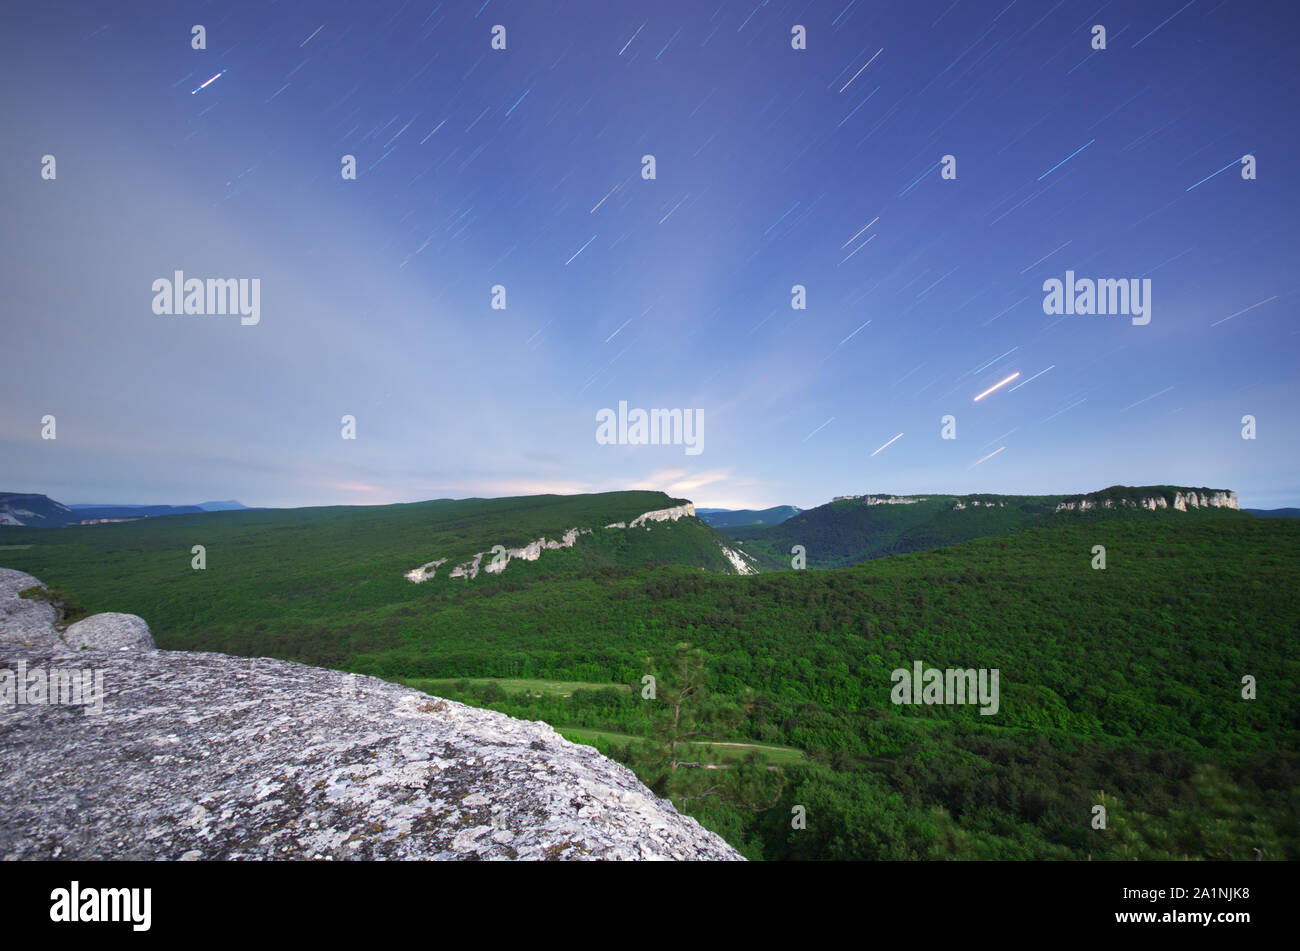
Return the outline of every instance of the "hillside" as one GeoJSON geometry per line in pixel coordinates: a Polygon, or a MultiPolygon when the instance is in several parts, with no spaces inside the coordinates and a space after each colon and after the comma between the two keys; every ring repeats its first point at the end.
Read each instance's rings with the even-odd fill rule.
{"type": "Polygon", "coordinates": [[[896,496],[886,494],[843,497],[790,518],[776,526],[748,526],[722,529],[766,570],[790,569],[792,547],[803,546],[809,568],[841,567],[884,556],[928,550],[977,538],[1002,535],[1040,525],[1063,524],[1069,517],[1110,518],[1161,517],[1190,510],[1198,514],[1236,508],[1235,494],[1222,490],[1181,488],[1169,486],[1133,487],[1116,486],[1083,495],[1022,496],[993,494],[896,496]]]}
{"type": "Polygon", "coordinates": [[[59,527],[76,523],[83,517],[72,511],[69,507],[55,501],[42,494],[0,492],[0,526],[14,526],[19,525],[39,527],[59,527]]]}
{"type": "MultiPolygon", "coordinates": [[[[585,557],[585,541],[467,583],[447,578],[414,585],[401,572],[428,559],[441,512],[464,533],[456,505],[479,506],[478,517],[532,522],[509,540],[518,545],[573,523],[575,500],[420,503],[400,510],[314,509],[315,518],[260,511],[212,515],[207,572],[189,570],[190,518],[135,522],[64,533],[2,528],[3,563],[35,572],[97,610],[130,611],[150,618],[159,645],[297,660],[397,680],[436,680],[439,695],[550,724],[627,762],[658,795],[667,795],[751,858],[1205,858],[1300,858],[1300,733],[1291,700],[1300,684],[1295,654],[1300,524],[1219,510],[1053,511],[1065,497],[1043,497],[1053,510],[1026,529],[829,571],[791,571],[748,577],[585,557]],[[691,710],[709,744],[692,757],[745,750],[727,769],[664,771],[662,706],[644,702],[639,689],[647,671],[671,694],[682,640],[699,646],[704,688],[691,710]],[[920,662],[939,667],[999,669],[1001,705],[993,717],[972,707],[894,705],[890,672],[920,662]],[[1112,819],[1105,833],[1091,830],[1086,817],[1103,793],[1112,819]],[[793,805],[808,809],[808,829],[789,828],[793,805]],[[1259,678],[1258,699],[1242,698],[1244,675],[1259,678]],[[1107,569],[1091,569],[1092,547],[1107,547],[1107,569]]],[[[1041,515],[984,497],[952,515],[1041,515]]],[[[478,536],[458,541],[457,558],[484,549],[478,536]]],[[[604,516],[619,521],[621,502],[609,498],[604,516]]],[[[675,532],[700,523],[685,518],[661,527],[675,532]]],[[[622,538],[654,539],[660,526],[622,538]]]]}
{"type": "Polygon", "coordinates": [[[399,505],[232,511],[89,526],[57,532],[0,525],[0,564],[52,578],[79,596],[88,610],[122,610],[148,618],[161,647],[176,649],[234,639],[234,653],[253,653],[257,634],[249,625],[297,631],[302,624],[338,632],[341,619],[356,613],[424,604],[448,587],[477,589],[574,574],[590,575],[612,567],[640,567],[671,564],[728,574],[738,570],[722,550],[733,543],[693,516],[629,527],[641,515],[690,503],[658,492],[634,491],[586,495],[432,501],[399,505]],[[448,569],[483,554],[488,562],[494,545],[517,549],[544,537],[556,541],[574,527],[591,529],[570,548],[544,551],[536,561],[511,559],[504,573],[481,571],[473,578],[451,578],[449,569],[417,585],[406,576],[415,567],[446,558],[448,569]],[[196,544],[204,547],[205,569],[191,568],[196,544]]]}

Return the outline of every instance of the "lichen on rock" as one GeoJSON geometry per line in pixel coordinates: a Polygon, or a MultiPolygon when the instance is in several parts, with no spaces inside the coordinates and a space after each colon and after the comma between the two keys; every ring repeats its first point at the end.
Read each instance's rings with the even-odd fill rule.
{"type": "Polygon", "coordinates": [[[11,684],[18,669],[92,666],[103,675],[102,707],[96,714],[48,703],[0,704],[0,859],[681,859],[736,860],[742,857],[723,840],[652,793],[627,769],[590,748],[566,740],[549,726],[447,701],[379,679],[270,659],[159,650],[68,651],[62,641],[34,647],[30,633],[46,619],[42,612],[15,608],[17,584],[27,588],[36,579],[0,569],[0,671],[11,684]]]}

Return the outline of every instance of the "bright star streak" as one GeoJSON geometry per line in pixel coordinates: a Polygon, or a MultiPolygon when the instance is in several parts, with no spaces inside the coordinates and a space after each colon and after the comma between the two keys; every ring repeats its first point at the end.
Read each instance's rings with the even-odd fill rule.
{"type": "Polygon", "coordinates": [[[882,47],[865,65],[858,70],[854,75],[839,91],[843,92],[874,60],[877,57],[884,51],[882,47]]]}
{"type": "Polygon", "coordinates": [[[1224,167],[1190,186],[1185,189],[1185,192],[1188,192],[1214,177],[1231,168],[1240,164],[1240,159],[1236,159],[1224,167]]]}
{"type": "Polygon", "coordinates": [[[621,50],[618,55],[621,56],[636,37],[648,22],[647,21],[641,25],[621,50]]]}
{"type": "Polygon", "coordinates": [[[224,75],[227,70],[223,69],[191,92],[192,95],[205,88],[221,76],[224,75]]]}
{"type": "Polygon", "coordinates": [[[871,454],[872,457],[885,449],[899,438],[901,438],[904,433],[900,432],[900,433],[884,444],[872,453],[871,454]]]}
{"type": "Polygon", "coordinates": [[[565,262],[566,266],[574,260],[593,241],[597,235],[593,235],[591,239],[588,240],[569,260],[565,262]]]}
{"type": "MultiPolygon", "coordinates": [[[[624,329],[634,318],[630,317],[621,326],[603,342],[607,343],[620,333],[622,329],[624,329]]],[[[650,306],[638,316],[644,317],[649,311],[653,305],[650,306]]]]}
{"type": "Polygon", "coordinates": [[[616,191],[619,186],[615,185],[590,211],[589,214],[594,212],[596,210],[616,191]]]}
{"type": "Polygon", "coordinates": [[[996,455],[1005,450],[1006,446],[1004,446],[985,456],[967,468],[967,472],[996,455]]]}
{"type": "Polygon", "coordinates": [[[1037,181],[1040,181],[1048,175],[1077,155],[1096,141],[1094,138],[1048,170],[1038,177],[1037,181]]]}
{"type": "Polygon", "coordinates": [[[1032,381],[1055,367],[1052,365],[1011,388],[1008,392],[1012,392],[1024,385],[1032,381]]]}
{"type": "Polygon", "coordinates": [[[859,236],[872,226],[875,222],[879,220],[879,216],[877,216],[843,244],[840,249],[842,249],[846,247],[854,241],[859,236]]]}
{"type": "Polygon", "coordinates": [[[531,91],[531,86],[511,107],[505,114],[507,118],[531,91]]]}
{"type": "Polygon", "coordinates": [[[978,401],[1020,376],[1019,370],[975,397],[973,401],[978,401]]]}
{"type": "Polygon", "coordinates": [[[870,319],[865,322],[854,331],[843,339],[840,343],[841,346],[872,322],[870,319]]]}

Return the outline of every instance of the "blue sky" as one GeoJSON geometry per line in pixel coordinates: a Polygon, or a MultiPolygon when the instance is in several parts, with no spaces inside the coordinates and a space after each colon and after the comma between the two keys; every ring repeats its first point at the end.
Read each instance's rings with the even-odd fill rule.
{"type": "Polygon", "coordinates": [[[654,487],[712,506],[816,505],[839,493],[1079,492],[1117,484],[1171,483],[1233,488],[1250,507],[1298,506],[1296,125],[1295,6],[1288,3],[1067,0],[587,2],[397,2],[5,4],[0,46],[7,162],[1,177],[6,372],[0,378],[0,490],[44,492],[64,502],[183,503],[222,497],[272,507],[654,487]],[[259,278],[261,321],[154,314],[152,282],[178,270],[197,278],[259,278]],[[1044,315],[1042,283],[1069,270],[1089,279],[1151,279],[1151,318],[1044,315]],[[596,413],[619,405],[701,410],[704,448],[597,444],[596,413]],[[1258,178],[1243,180],[1237,162],[1255,154],[1258,178]],[[356,156],[357,180],[340,177],[342,156],[356,156]],[[343,415],[356,416],[356,440],[340,438],[343,415]],[[206,27],[206,50],[191,49],[192,25],[206,27]],[[955,416],[957,439],[940,439],[943,415],[955,416]],[[44,415],[56,416],[57,439],[40,438],[44,415]],[[807,309],[791,308],[793,285],[806,287],[807,309]],[[807,49],[791,49],[794,25],[806,27],[807,49]],[[1244,415],[1256,417],[1257,439],[1241,439],[1244,415]],[[506,287],[506,309],[491,308],[492,286],[506,287]],[[41,179],[44,155],[55,155],[57,178],[41,179]],[[1106,27],[1107,49],[1091,49],[1096,24],[1106,27]],[[506,50],[490,48],[495,25],[505,26],[506,50]],[[956,178],[941,178],[942,156],[955,157],[956,178]],[[976,402],[973,397],[1016,372],[1015,380],[976,402]],[[641,177],[645,154],[655,156],[655,179],[641,177]]]}

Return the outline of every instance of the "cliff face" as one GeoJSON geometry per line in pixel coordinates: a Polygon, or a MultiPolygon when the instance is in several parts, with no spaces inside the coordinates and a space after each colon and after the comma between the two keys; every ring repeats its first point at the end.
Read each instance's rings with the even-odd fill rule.
{"type": "Polygon", "coordinates": [[[633,520],[628,527],[633,528],[645,526],[647,522],[674,521],[683,517],[695,517],[695,509],[693,503],[687,503],[683,505],[644,513],[633,520]]]}
{"type": "MultiPolygon", "coordinates": [[[[564,532],[560,541],[539,538],[520,548],[503,548],[505,553],[479,552],[470,561],[454,566],[447,577],[473,579],[482,570],[491,573],[503,573],[511,558],[535,562],[543,551],[572,547],[581,535],[593,533],[591,528],[573,528],[564,532]],[[481,564],[486,555],[489,559],[486,565],[481,564]]],[[[691,502],[678,506],[645,512],[628,523],[618,522],[605,525],[605,529],[649,528],[651,522],[675,521],[682,517],[695,517],[695,507],[691,502]]],[[[437,569],[448,559],[443,558],[420,566],[405,573],[405,577],[417,584],[434,577],[437,569]]],[[[756,571],[742,555],[723,546],[722,553],[741,575],[756,571]]]]}
{"type": "Polygon", "coordinates": [[[568,742],[548,726],[437,699],[381,680],[275,660],[144,649],[86,650],[12,645],[13,628],[0,624],[0,801],[6,803],[0,829],[0,859],[686,859],[737,860],[738,852],[646,789],[630,771],[587,747],[568,742]],[[36,671],[42,684],[73,668],[99,677],[98,704],[51,703],[55,692],[33,701],[36,671]],[[15,689],[21,672],[26,696],[15,689]]]}
{"type": "Polygon", "coordinates": [[[1170,509],[1185,512],[1191,508],[1216,507],[1239,509],[1237,493],[1226,490],[1177,489],[1170,492],[1144,492],[1136,489],[1130,494],[1116,495],[1110,491],[1065,501],[1058,504],[1055,511],[1086,511],[1099,508],[1142,508],[1150,510],[1170,509]]]}

